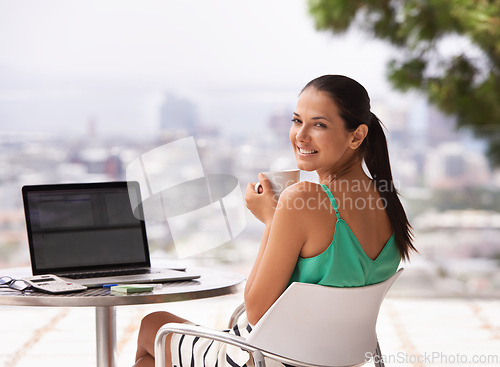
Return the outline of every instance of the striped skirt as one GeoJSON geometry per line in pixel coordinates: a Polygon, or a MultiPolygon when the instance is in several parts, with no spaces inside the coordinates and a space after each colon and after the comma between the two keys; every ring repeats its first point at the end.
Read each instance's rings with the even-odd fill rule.
{"type": "MultiPolygon", "coordinates": [[[[237,347],[220,342],[193,336],[188,336],[180,334],[173,334],[171,341],[172,366],[177,367],[249,367],[254,366],[251,355],[247,352],[237,347]]],[[[226,332],[246,338],[252,330],[251,326],[246,319],[246,315],[242,315],[239,322],[231,329],[223,330],[226,332]]],[[[282,364],[273,360],[266,359],[266,366],[271,367],[283,367],[282,364]]]]}

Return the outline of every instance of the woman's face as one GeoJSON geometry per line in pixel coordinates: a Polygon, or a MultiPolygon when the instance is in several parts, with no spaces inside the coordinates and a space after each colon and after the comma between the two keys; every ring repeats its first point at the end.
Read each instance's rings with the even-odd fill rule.
{"type": "Polygon", "coordinates": [[[317,171],[319,175],[326,174],[339,174],[348,164],[351,160],[355,150],[350,148],[349,144],[352,139],[353,134],[345,129],[345,122],[339,115],[338,109],[334,101],[324,92],[312,88],[308,88],[301,93],[298,100],[296,109],[293,115],[292,125],[289,136],[294,150],[298,168],[307,171],[317,171]]]}

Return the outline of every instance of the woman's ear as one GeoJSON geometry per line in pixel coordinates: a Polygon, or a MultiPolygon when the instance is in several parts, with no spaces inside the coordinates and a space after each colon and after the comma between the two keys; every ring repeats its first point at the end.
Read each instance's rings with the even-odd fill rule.
{"type": "Polygon", "coordinates": [[[357,149],[362,143],[366,137],[368,133],[368,126],[365,124],[360,124],[357,128],[353,133],[351,142],[350,143],[350,147],[353,149],[357,149]]]}

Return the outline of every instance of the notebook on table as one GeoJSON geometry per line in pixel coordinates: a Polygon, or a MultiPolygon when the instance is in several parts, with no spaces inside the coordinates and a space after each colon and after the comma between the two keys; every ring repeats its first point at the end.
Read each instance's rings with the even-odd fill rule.
{"type": "MultiPolygon", "coordinates": [[[[109,284],[144,283],[197,279],[199,275],[183,268],[170,269],[152,268],[151,264],[145,223],[142,211],[135,217],[129,200],[141,202],[140,189],[138,182],[112,182],[39,185],[24,186],[22,190],[32,270],[33,275],[54,274],[64,279],[90,287],[97,287],[109,284]]],[[[136,210],[143,210],[140,205],[136,210]]]]}

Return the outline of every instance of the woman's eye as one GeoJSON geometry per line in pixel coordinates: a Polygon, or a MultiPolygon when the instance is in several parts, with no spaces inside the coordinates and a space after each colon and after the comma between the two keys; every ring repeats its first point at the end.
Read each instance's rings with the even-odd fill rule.
{"type": "Polygon", "coordinates": [[[322,128],[326,128],[327,126],[323,123],[318,123],[315,125],[322,128]]]}
{"type": "Polygon", "coordinates": [[[302,122],[300,120],[296,119],[292,119],[292,121],[291,119],[292,123],[296,124],[300,124],[302,122]]]}

